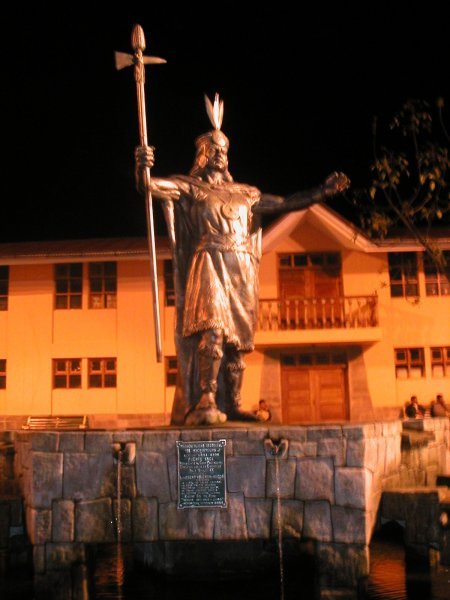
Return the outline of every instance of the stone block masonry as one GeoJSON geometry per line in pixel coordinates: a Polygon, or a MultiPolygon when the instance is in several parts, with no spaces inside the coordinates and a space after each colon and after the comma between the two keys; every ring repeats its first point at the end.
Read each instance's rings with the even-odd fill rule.
{"type": "MultiPolygon", "coordinates": [[[[156,556],[154,567],[170,571],[170,545],[199,541],[217,544],[233,542],[250,546],[256,541],[277,538],[277,489],[280,493],[283,538],[311,542],[315,549],[323,587],[354,586],[369,570],[368,546],[374,528],[382,491],[400,486],[408,470],[418,477],[416,464],[406,464],[401,451],[402,421],[386,423],[378,423],[312,426],[247,426],[194,429],[167,429],[114,432],[15,432],[15,468],[24,500],[28,537],[34,546],[35,568],[39,574],[65,569],[71,561],[82,561],[88,545],[115,542],[118,506],[117,469],[112,447],[113,443],[133,441],[136,445],[136,459],[133,465],[121,465],[121,504],[122,540],[159,549],[146,551],[146,557],[156,556]],[[178,509],[176,440],[200,441],[226,439],[227,508],[178,509]],[[288,440],[288,451],[282,459],[265,454],[264,442],[267,438],[288,440]]],[[[438,434],[433,451],[427,453],[426,472],[444,471],[449,439],[448,420],[434,419],[438,434]]]]}

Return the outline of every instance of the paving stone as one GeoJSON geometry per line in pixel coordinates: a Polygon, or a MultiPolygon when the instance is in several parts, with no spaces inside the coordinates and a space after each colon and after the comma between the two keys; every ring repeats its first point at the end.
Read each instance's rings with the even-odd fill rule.
{"type": "Polygon", "coordinates": [[[328,502],[324,501],[319,501],[311,502],[309,501],[304,504],[303,537],[314,539],[320,541],[332,541],[333,537],[330,506],[328,502]]]}
{"type": "Polygon", "coordinates": [[[241,456],[237,457],[231,457],[227,459],[227,490],[232,493],[237,492],[242,492],[245,497],[265,497],[265,491],[266,461],[263,456],[241,456]]]}
{"type": "Polygon", "coordinates": [[[105,453],[99,453],[95,454],[89,453],[64,453],[64,460],[63,496],[67,499],[77,500],[91,500],[103,497],[116,495],[116,488],[117,468],[114,464],[112,451],[105,453]],[[89,482],[88,486],[85,482],[89,482]]]}
{"type": "Polygon", "coordinates": [[[31,449],[35,451],[46,452],[54,452],[57,450],[59,437],[59,433],[55,432],[32,432],[31,439],[31,449]]]}
{"type": "Polygon", "coordinates": [[[317,453],[318,456],[329,457],[333,458],[334,465],[339,466],[345,465],[346,461],[346,438],[333,438],[331,439],[318,440],[317,453]]]}
{"type": "Polygon", "coordinates": [[[366,511],[352,508],[336,506],[331,506],[331,512],[334,537],[334,541],[340,543],[349,543],[368,544],[370,540],[370,525],[366,511]]]}
{"type": "Polygon", "coordinates": [[[173,540],[183,540],[188,539],[188,519],[185,510],[178,510],[176,503],[172,502],[159,504],[159,538],[166,541],[173,540]]]}
{"type": "Polygon", "coordinates": [[[273,501],[269,499],[255,499],[245,498],[245,505],[246,517],[248,536],[249,539],[268,539],[270,535],[272,508],[273,501]]]}
{"type": "Polygon", "coordinates": [[[28,538],[32,544],[44,544],[51,540],[51,531],[52,513],[50,510],[42,509],[36,509],[28,507],[26,511],[26,526],[28,538]]]}
{"type": "Polygon", "coordinates": [[[61,452],[83,452],[84,448],[84,440],[85,434],[80,432],[61,432],[59,435],[59,443],[58,450],[61,452]]]}
{"type": "Polygon", "coordinates": [[[288,453],[290,458],[296,458],[313,457],[317,456],[318,443],[310,441],[308,442],[290,441],[289,446],[288,453]]]}
{"type": "Polygon", "coordinates": [[[266,495],[270,498],[276,498],[278,495],[278,490],[281,497],[284,498],[293,498],[295,493],[295,483],[297,463],[294,459],[273,459],[271,460],[267,460],[267,478],[266,495]],[[277,468],[278,470],[278,477],[277,474],[277,468]]]}
{"type": "Polygon", "coordinates": [[[152,431],[144,432],[142,442],[142,449],[148,451],[156,452],[164,454],[172,453],[176,454],[176,441],[180,439],[180,431],[176,430],[172,431],[162,431],[152,431]]]}
{"type": "Polygon", "coordinates": [[[216,510],[200,509],[188,509],[187,517],[188,521],[189,539],[206,540],[212,540],[214,535],[214,527],[216,514],[216,510]]]}
{"type": "Polygon", "coordinates": [[[70,542],[74,541],[75,509],[75,503],[71,500],[57,500],[53,502],[52,509],[52,542],[70,542]]]}
{"type": "Polygon", "coordinates": [[[327,500],[332,504],[334,501],[334,469],[332,459],[326,458],[318,459],[301,459],[297,461],[297,472],[295,492],[296,498],[303,500],[327,500]]]}
{"type": "Polygon", "coordinates": [[[158,503],[156,499],[152,498],[135,498],[132,502],[132,507],[131,511],[132,519],[132,524],[133,540],[136,542],[151,542],[158,539],[158,503]]]}
{"type": "Polygon", "coordinates": [[[113,454],[112,445],[112,432],[85,432],[85,452],[92,453],[96,454],[101,453],[113,454]]]}
{"type": "Polygon", "coordinates": [[[316,550],[317,562],[319,574],[319,579],[321,587],[347,587],[356,588],[359,582],[363,577],[367,577],[369,573],[369,551],[367,546],[330,543],[319,543],[316,550]]]}
{"type": "Polygon", "coordinates": [[[85,553],[85,548],[84,544],[78,543],[47,543],[45,547],[46,563],[46,569],[50,571],[70,568],[74,564],[78,562],[85,562],[86,558],[85,553]]]}
{"type": "Polygon", "coordinates": [[[248,536],[245,511],[244,498],[242,494],[228,494],[228,508],[217,511],[215,522],[214,539],[219,540],[247,540],[248,536]]]}
{"type": "Polygon", "coordinates": [[[169,502],[171,498],[169,482],[169,477],[167,461],[165,456],[157,452],[145,451],[141,451],[137,454],[136,461],[137,491],[138,495],[157,498],[162,503],[169,502]]]}
{"type": "MultiPolygon", "coordinates": [[[[280,506],[281,512],[281,525],[283,538],[289,538],[300,539],[302,536],[303,528],[304,502],[297,500],[281,500],[280,506]]],[[[277,500],[273,501],[272,516],[272,537],[278,536],[278,509],[277,500]]]]}
{"type": "Polygon", "coordinates": [[[336,468],[335,477],[336,505],[365,509],[367,505],[371,492],[372,476],[371,472],[364,468],[350,467],[336,468]]]}
{"type": "Polygon", "coordinates": [[[53,499],[61,498],[62,491],[63,457],[62,453],[36,452],[31,453],[30,471],[29,475],[30,479],[30,495],[26,500],[32,507],[51,508],[53,499]]]}
{"type": "Polygon", "coordinates": [[[116,535],[114,530],[114,526],[112,510],[112,503],[110,498],[102,498],[104,499],[82,501],[78,502],[75,507],[75,540],[79,542],[92,543],[100,543],[116,541],[116,535]]]}
{"type": "Polygon", "coordinates": [[[307,441],[316,441],[323,440],[329,438],[341,438],[343,435],[343,431],[341,426],[311,426],[307,428],[307,441]]]}

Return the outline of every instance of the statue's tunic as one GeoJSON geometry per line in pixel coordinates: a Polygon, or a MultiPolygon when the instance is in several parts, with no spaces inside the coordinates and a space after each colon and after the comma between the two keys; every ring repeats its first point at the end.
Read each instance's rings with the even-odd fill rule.
{"type": "Polygon", "coordinates": [[[186,337],[205,330],[214,329],[223,330],[226,342],[235,345],[240,352],[253,350],[253,339],[257,316],[258,294],[259,235],[252,231],[252,207],[260,198],[259,190],[250,186],[234,183],[213,184],[191,177],[176,176],[172,178],[181,190],[181,196],[176,204],[191,242],[191,259],[187,265],[182,328],[182,335],[186,337]]]}

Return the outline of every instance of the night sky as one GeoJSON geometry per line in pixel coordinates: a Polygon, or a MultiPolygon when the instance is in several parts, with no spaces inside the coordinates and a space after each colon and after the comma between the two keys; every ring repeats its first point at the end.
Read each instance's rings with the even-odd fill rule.
{"type": "MultiPolygon", "coordinates": [[[[181,8],[175,4],[149,1],[124,3],[80,2],[53,4],[41,2],[16,9],[17,14],[2,21],[3,89],[3,145],[8,157],[2,161],[2,212],[0,242],[145,235],[144,200],[134,191],[133,150],[138,141],[135,87],[132,70],[115,71],[114,50],[131,51],[130,38],[133,23],[141,23],[147,38],[147,53],[167,58],[167,65],[147,67],[148,135],[157,152],[154,174],[161,176],[188,172],[192,163],[195,137],[211,128],[204,107],[203,95],[219,92],[225,103],[223,130],[230,139],[230,171],[236,180],[255,185],[265,192],[288,194],[319,183],[333,170],[344,170],[357,186],[367,181],[372,153],[371,123],[375,114],[383,125],[407,98],[421,98],[433,104],[440,95],[450,104],[450,21],[444,13],[445,2],[361,2],[349,9],[344,1],[329,9],[325,3],[296,3],[274,2],[269,9],[250,2],[185,2],[181,8]]],[[[158,234],[164,232],[157,207],[158,234]]]]}

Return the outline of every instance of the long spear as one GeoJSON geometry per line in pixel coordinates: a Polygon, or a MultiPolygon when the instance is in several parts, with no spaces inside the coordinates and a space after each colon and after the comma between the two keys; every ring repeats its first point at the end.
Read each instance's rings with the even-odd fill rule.
{"type": "MultiPolygon", "coordinates": [[[[132,33],[131,44],[134,51],[133,55],[120,52],[115,52],[116,68],[120,69],[134,65],[134,75],[136,83],[140,144],[140,146],[148,146],[146,114],[145,89],[145,64],[158,64],[167,63],[164,59],[156,57],[143,55],[146,45],[144,33],[142,27],[137,24],[133,28],[132,33]]],[[[154,324],[157,361],[162,363],[162,348],[159,303],[156,256],[155,239],[151,191],[150,186],[150,167],[145,167],[144,175],[145,189],[148,245],[150,258],[151,275],[153,299],[154,324]]]]}

